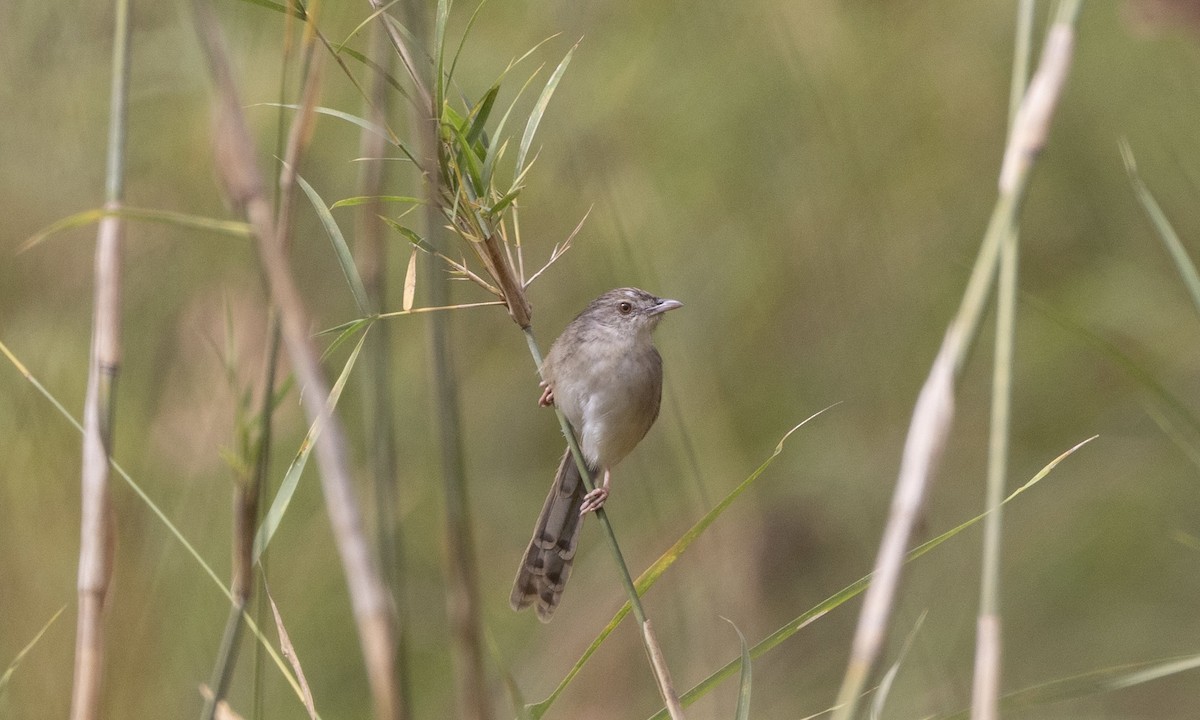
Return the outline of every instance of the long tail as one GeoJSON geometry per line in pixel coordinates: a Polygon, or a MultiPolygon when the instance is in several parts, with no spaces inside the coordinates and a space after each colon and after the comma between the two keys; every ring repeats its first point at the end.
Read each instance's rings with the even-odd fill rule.
{"type": "Polygon", "coordinates": [[[577,467],[568,449],[561,461],[554,481],[537,521],[533,535],[519,568],[510,598],[510,606],[518,611],[536,603],[537,615],[542,622],[548,622],[559,603],[571,571],[582,521],[580,510],[586,492],[577,467]]]}

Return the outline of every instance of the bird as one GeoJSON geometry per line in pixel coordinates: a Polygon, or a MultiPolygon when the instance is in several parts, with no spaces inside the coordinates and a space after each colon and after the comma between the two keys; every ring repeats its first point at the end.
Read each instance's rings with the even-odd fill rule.
{"type": "Polygon", "coordinates": [[[510,597],[510,604],[517,612],[536,603],[537,617],[547,623],[558,605],[570,574],[584,515],[602,507],[610,492],[612,468],[628,455],[647,433],[659,414],[663,374],[662,359],[652,340],[652,334],[666,312],[683,306],[679,301],[660,298],[643,290],[627,287],[608,291],[591,302],[565,329],[553,344],[541,367],[542,384],[541,406],[557,406],[569,423],[593,479],[601,472],[604,480],[587,493],[569,447],[564,453],[519,568],[510,597]]]}

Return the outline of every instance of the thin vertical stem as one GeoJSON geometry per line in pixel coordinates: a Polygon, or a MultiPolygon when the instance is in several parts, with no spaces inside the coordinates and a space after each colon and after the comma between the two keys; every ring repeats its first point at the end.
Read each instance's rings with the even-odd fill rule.
{"type": "MultiPolygon", "coordinates": [[[[403,556],[397,508],[397,452],[394,428],[394,407],[390,369],[391,323],[378,323],[366,344],[367,356],[362,379],[366,425],[368,429],[367,446],[374,490],[375,538],[384,578],[395,604],[397,628],[396,667],[401,694],[400,720],[411,717],[407,656],[408,616],[403,588],[403,556]]],[[[371,199],[358,214],[358,242],[355,247],[357,264],[373,313],[387,307],[387,249],[384,240],[381,201],[371,199]]],[[[383,194],[386,164],[382,159],[387,147],[386,140],[381,134],[364,131],[359,139],[362,157],[361,195],[374,198],[383,194]]],[[[366,118],[378,125],[385,125],[389,97],[387,79],[383,73],[373,73],[364,111],[366,118]]],[[[381,24],[376,23],[371,30],[369,55],[379,67],[387,69],[391,63],[387,36],[381,24]]]]}
{"type": "MultiPolygon", "coordinates": [[[[318,353],[309,336],[310,318],[289,267],[284,245],[264,189],[263,177],[255,161],[257,152],[247,126],[220,29],[206,0],[193,0],[197,31],[216,93],[216,165],[231,201],[245,212],[254,232],[259,258],[273,300],[280,312],[284,345],[301,388],[301,400],[310,424],[323,424],[325,429],[316,440],[315,447],[327,512],[345,575],[373,699],[375,716],[381,720],[397,718],[399,701],[394,668],[395,643],[390,601],[368,542],[351,475],[344,429],[338,417],[326,407],[330,386],[320,366],[318,353]]],[[[297,124],[311,121],[312,107],[309,103],[300,111],[297,124]]],[[[294,126],[297,137],[305,135],[294,126]]],[[[290,179],[286,171],[281,183],[290,179]]]]}
{"type": "MultiPolygon", "coordinates": [[[[111,578],[114,533],[108,488],[109,460],[112,451],[115,414],[115,392],[120,363],[120,243],[123,225],[116,215],[107,215],[99,224],[94,271],[93,331],[84,414],[84,433],[81,476],[81,536],[78,581],[78,610],[75,661],[71,708],[71,720],[90,720],[100,716],[105,643],[103,617],[111,578]]],[[[105,209],[118,210],[123,200],[126,126],[130,55],[130,0],[117,0],[115,8],[108,144],[106,166],[105,209]]]]}
{"type": "Polygon", "coordinates": [[[851,720],[886,636],[907,547],[953,420],[955,387],[976,333],[998,269],[1001,247],[1016,226],[1035,159],[1046,144],[1050,125],[1073,58],[1074,26],[1082,0],[1064,0],[1048,33],[1037,72],[1023,98],[1007,143],[999,177],[999,194],[958,311],[947,328],[942,344],[916,402],[902,454],[900,470],[870,584],[859,617],[833,720],[851,720]]]}
{"type": "MultiPolygon", "coordinates": [[[[459,396],[450,339],[451,313],[431,313],[426,324],[435,433],[439,447],[445,513],[443,527],[447,553],[443,568],[459,716],[468,720],[486,720],[492,716],[485,670],[479,580],[462,442],[459,396]]],[[[416,97],[411,113],[412,125],[417,136],[417,157],[425,184],[424,235],[435,247],[439,245],[436,236],[443,223],[441,195],[446,179],[440,173],[438,121],[440,110],[428,88],[441,84],[415,63],[414,56],[386,16],[380,19],[412,80],[416,97]]],[[[448,290],[442,270],[431,263],[425,263],[423,277],[430,306],[448,305],[448,290]]],[[[431,34],[423,3],[415,0],[405,3],[408,27],[415,37],[427,37],[431,34]]],[[[377,11],[384,5],[380,0],[369,0],[377,11]]]]}
{"type": "MultiPolygon", "coordinates": [[[[997,295],[997,316],[987,483],[986,512],[981,563],[980,606],[978,618],[972,705],[972,717],[976,720],[998,720],[1002,651],[1002,625],[999,604],[1003,519],[1003,501],[1005,493],[1011,407],[1011,392],[1019,243],[1019,227],[1014,223],[1001,248],[997,295]]],[[[1031,49],[1034,6],[1034,0],[1021,0],[1018,7],[1009,112],[1010,131],[1026,87],[1031,49]]]]}

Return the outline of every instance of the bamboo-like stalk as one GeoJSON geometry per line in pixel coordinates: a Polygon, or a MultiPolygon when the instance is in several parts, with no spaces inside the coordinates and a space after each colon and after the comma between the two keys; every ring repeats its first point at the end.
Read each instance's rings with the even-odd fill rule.
{"type": "MultiPolygon", "coordinates": [[[[231,587],[233,598],[200,720],[212,720],[226,695],[236,666],[238,649],[246,610],[254,593],[254,539],[259,516],[260,487],[265,483],[270,436],[275,363],[279,348],[280,324],[273,303],[268,317],[269,346],[266,361],[265,380],[260,401],[260,436],[256,447],[244,449],[250,455],[251,472],[236,479],[233,506],[233,557],[231,587]]],[[[277,243],[284,248],[290,235],[290,211],[296,164],[311,132],[312,114],[311,109],[316,103],[319,85],[319,75],[312,63],[314,44],[309,34],[302,58],[302,65],[306,73],[301,102],[302,107],[287,135],[278,192],[275,201],[277,243]]]]}
{"type": "MultiPolygon", "coordinates": [[[[451,313],[431,313],[426,326],[434,424],[439,450],[444,503],[445,560],[443,564],[451,653],[454,664],[458,716],[467,720],[488,720],[492,715],[485,665],[479,578],[467,487],[456,372],[450,342],[451,313]]],[[[438,166],[439,109],[428,89],[434,84],[424,64],[416,65],[415,57],[388,18],[380,19],[413,83],[416,97],[411,110],[412,127],[417,135],[417,159],[425,182],[424,235],[437,248],[436,234],[442,225],[441,190],[445,181],[438,166]]],[[[437,307],[449,305],[448,289],[441,268],[432,263],[425,263],[422,273],[429,305],[437,307]]],[[[428,25],[422,2],[414,0],[405,4],[407,26],[415,37],[426,37],[428,25]]],[[[383,7],[381,0],[370,0],[376,11],[383,7]]]]}
{"type": "Polygon", "coordinates": [[[901,459],[901,466],[870,586],[859,617],[833,720],[850,720],[883,645],[907,547],[953,419],[955,385],[976,334],[997,269],[1002,246],[1016,225],[1035,158],[1045,145],[1052,117],[1067,77],[1073,54],[1075,22],[1080,8],[1080,0],[1066,0],[1059,5],[1056,17],[1049,29],[1037,71],[1022,100],[1007,143],[999,180],[999,193],[960,307],[950,324],[927,379],[917,399],[901,459]]]}
{"type": "MultiPolygon", "coordinates": [[[[78,598],[77,632],[71,707],[71,720],[90,720],[100,716],[105,646],[104,614],[112,572],[115,538],[108,486],[109,458],[112,453],[117,381],[120,365],[120,243],[123,228],[121,218],[108,214],[99,223],[94,270],[93,328],[84,413],[84,435],[82,453],[80,554],[77,584],[78,598]]],[[[105,210],[114,211],[121,207],[124,190],[124,165],[128,88],[130,69],[130,27],[131,9],[129,0],[118,0],[115,4],[108,144],[106,163],[105,210]]]]}
{"type": "MultiPolygon", "coordinates": [[[[411,717],[411,709],[407,663],[408,615],[401,579],[404,575],[402,546],[397,509],[397,471],[393,397],[390,368],[390,323],[378,323],[364,348],[367,354],[362,383],[367,429],[367,451],[370,461],[374,494],[375,538],[384,578],[390,590],[396,610],[397,636],[396,659],[401,701],[398,717],[402,720],[411,717]]],[[[383,203],[375,199],[364,204],[358,215],[358,242],[355,247],[357,264],[373,313],[387,306],[387,250],[384,242],[383,203]]],[[[365,131],[360,136],[360,152],[362,156],[361,195],[375,198],[383,194],[386,162],[381,161],[388,145],[383,135],[365,131]]],[[[385,125],[389,97],[387,80],[383,73],[373,73],[369,88],[370,98],[365,104],[364,116],[377,125],[385,125]]],[[[388,69],[391,57],[385,29],[377,22],[371,30],[369,55],[379,67],[388,69]]]]}
{"type": "MultiPolygon", "coordinates": [[[[1002,651],[1002,626],[999,600],[1003,521],[1003,501],[1005,494],[1011,406],[1011,393],[1019,244],[1019,228],[1014,224],[1004,241],[1001,251],[997,296],[997,314],[986,498],[981,567],[980,597],[972,697],[972,719],[977,720],[997,720],[999,716],[999,699],[1002,651]]],[[[1026,87],[1032,43],[1034,0],[1020,0],[1017,15],[1009,112],[1010,132],[1026,87]]]]}
{"type": "MultiPolygon", "coordinates": [[[[255,161],[257,153],[246,123],[219,27],[208,2],[193,0],[197,32],[216,93],[216,165],[230,199],[244,212],[253,229],[261,265],[274,303],[279,309],[284,344],[301,387],[301,399],[310,424],[319,422],[326,428],[316,441],[316,452],[327,509],[345,575],[371,687],[375,716],[381,720],[397,718],[399,700],[394,671],[394,633],[389,598],[374,561],[350,476],[344,430],[337,417],[325,408],[330,386],[321,369],[318,354],[308,334],[309,317],[288,265],[284,245],[264,189],[263,177],[255,161]]],[[[296,123],[308,123],[310,112],[301,112],[296,123]]],[[[286,213],[287,201],[282,202],[281,213],[286,213]]],[[[281,184],[289,179],[286,170],[281,184]]]]}

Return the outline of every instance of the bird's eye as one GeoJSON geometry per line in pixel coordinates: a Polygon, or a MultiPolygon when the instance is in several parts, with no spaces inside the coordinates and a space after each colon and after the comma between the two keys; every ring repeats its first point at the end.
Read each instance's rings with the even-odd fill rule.
{"type": "Polygon", "coordinates": [[[621,315],[628,315],[632,312],[632,307],[631,303],[627,302],[621,302],[618,306],[618,310],[621,315]]]}

